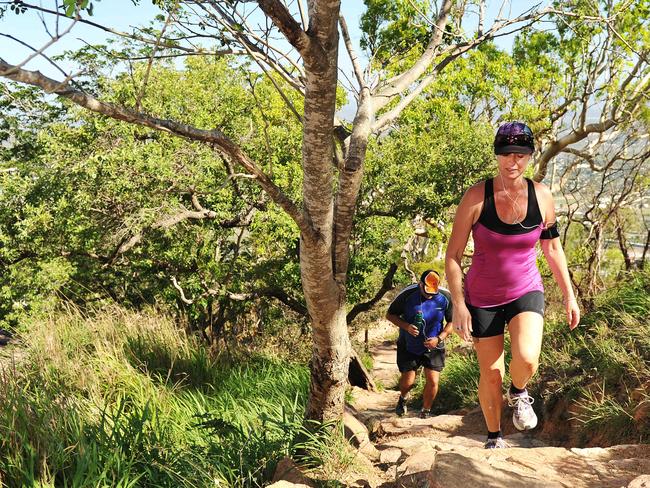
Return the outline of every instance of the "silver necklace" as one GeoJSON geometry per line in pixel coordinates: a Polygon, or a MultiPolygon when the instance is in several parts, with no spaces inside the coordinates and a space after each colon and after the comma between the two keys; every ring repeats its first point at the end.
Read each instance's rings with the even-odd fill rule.
{"type": "Polygon", "coordinates": [[[499,175],[502,183],[502,188],[504,192],[511,202],[511,206],[515,213],[515,220],[509,225],[518,225],[527,230],[534,229],[540,226],[537,225],[531,226],[526,226],[521,223],[526,218],[526,212],[523,212],[521,207],[517,201],[521,190],[517,191],[514,198],[510,195],[505,186],[502,174],[499,171],[499,175]],[[523,214],[523,218],[519,218],[522,216],[523,214]]]}

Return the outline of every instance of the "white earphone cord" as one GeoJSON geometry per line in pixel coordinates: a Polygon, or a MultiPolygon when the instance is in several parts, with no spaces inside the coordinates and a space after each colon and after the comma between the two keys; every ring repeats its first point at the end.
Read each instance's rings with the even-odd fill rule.
{"type": "MultiPolygon", "coordinates": [[[[516,224],[520,225],[524,229],[529,230],[538,227],[538,225],[530,226],[526,226],[521,223],[525,219],[527,212],[523,212],[523,217],[521,220],[520,218],[522,211],[521,207],[515,199],[513,199],[509,192],[506,189],[501,173],[498,173],[501,179],[502,185],[503,190],[511,202],[511,206],[514,211],[516,216],[515,221],[511,224],[516,224]]],[[[516,197],[519,197],[519,192],[517,192],[516,197]]]]}

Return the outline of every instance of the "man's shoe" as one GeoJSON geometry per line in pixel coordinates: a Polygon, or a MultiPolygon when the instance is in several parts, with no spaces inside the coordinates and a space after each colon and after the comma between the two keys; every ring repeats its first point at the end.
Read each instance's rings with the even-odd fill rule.
{"type": "Polygon", "coordinates": [[[492,439],[488,439],[484,445],[484,449],[488,449],[509,448],[510,446],[504,441],[502,437],[497,437],[499,438],[492,439]]]}
{"type": "Polygon", "coordinates": [[[419,418],[424,419],[425,419],[429,418],[433,416],[430,410],[428,410],[422,409],[419,415],[419,418]]]}
{"type": "Polygon", "coordinates": [[[396,414],[401,417],[402,416],[407,412],[406,401],[403,397],[400,396],[397,405],[395,409],[396,414]]]}
{"type": "Polygon", "coordinates": [[[509,389],[506,394],[506,395],[509,406],[513,407],[513,425],[519,430],[529,430],[535,428],[537,424],[537,417],[532,407],[534,400],[533,398],[529,396],[526,390],[520,394],[512,394],[509,389]]]}

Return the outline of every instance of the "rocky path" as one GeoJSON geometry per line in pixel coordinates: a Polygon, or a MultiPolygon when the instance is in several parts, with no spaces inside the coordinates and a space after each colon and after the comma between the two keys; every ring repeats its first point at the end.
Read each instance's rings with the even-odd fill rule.
{"type": "MultiPolygon", "coordinates": [[[[606,448],[569,449],[548,446],[536,438],[536,431],[521,433],[513,428],[508,409],[503,414],[505,438],[511,449],[484,450],[483,445],[485,433],[482,415],[479,408],[421,420],[414,409],[401,419],[393,413],[398,394],[395,388],[398,376],[395,364],[395,350],[394,341],[383,340],[371,349],[374,360],[373,375],[383,387],[382,391],[372,392],[354,388],[352,394],[353,399],[345,415],[346,433],[358,450],[358,464],[365,466],[362,476],[353,474],[339,481],[345,486],[392,488],[398,487],[465,488],[473,487],[500,488],[572,487],[576,488],[650,488],[650,445],[625,445],[606,448]]],[[[275,484],[271,486],[314,486],[309,479],[303,477],[300,484],[275,484]]]]}

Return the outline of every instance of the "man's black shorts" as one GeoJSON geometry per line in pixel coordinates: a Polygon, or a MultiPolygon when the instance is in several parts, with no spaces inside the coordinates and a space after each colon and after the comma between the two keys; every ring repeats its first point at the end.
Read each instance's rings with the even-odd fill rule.
{"type": "Polygon", "coordinates": [[[480,338],[496,336],[504,334],[505,327],[517,314],[528,311],[535,312],[543,316],[544,314],[544,293],[540,291],[532,291],[513,301],[499,306],[485,308],[477,307],[467,304],[467,306],[472,318],[472,336],[480,338]]]}
{"type": "Polygon", "coordinates": [[[421,367],[440,372],[444,368],[445,362],[445,349],[434,349],[421,355],[411,353],[407,350],[404,342],[397,340],[397,364],[400,372],[402,373],[410,371],[414,371],[421,367]]]}

